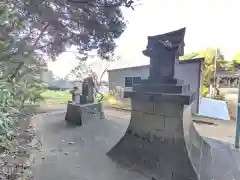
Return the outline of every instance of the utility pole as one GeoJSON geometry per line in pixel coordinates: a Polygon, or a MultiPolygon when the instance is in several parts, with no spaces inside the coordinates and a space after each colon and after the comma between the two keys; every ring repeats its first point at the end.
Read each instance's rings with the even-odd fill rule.
{"type": "Polygon", "coordinates": [[[218,52],[218,48],[217,48],[215,53],[214,62],[214,73],[213,86],[213,97],[215,95],[216,91],[216,74],[217,64],[218,52]]]}
{"type": "Polygon", "coordinates": [[[238,149],[239,149],[239,138],[240,132],[239,134],[240,126],[240,82],[238,85],[238,96],[237,109],[236,124],[236,128],[235,143],[235,148],[238,149]]]}

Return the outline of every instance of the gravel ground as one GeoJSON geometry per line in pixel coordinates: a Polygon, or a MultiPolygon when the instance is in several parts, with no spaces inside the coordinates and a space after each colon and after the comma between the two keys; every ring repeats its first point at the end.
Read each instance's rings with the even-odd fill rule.
{"type": "Polygon", "coordinates": [[[27,180],[32,177],[31,176],[31,172],[29,169],[31,165],[32,162],[31,151],[34,147],[32,143],[32,139],[33,139],[35,135],[35,131],[34,127],[30,124],[31,120],[31,116],[20,120],[18,125],[14,132],[14,136],[15,136],[14,140],[11,142],[12,148],[7,152],[2,153],[0,156],[0,179],[7,180],[19,179],[23,179],[27,180]]]}

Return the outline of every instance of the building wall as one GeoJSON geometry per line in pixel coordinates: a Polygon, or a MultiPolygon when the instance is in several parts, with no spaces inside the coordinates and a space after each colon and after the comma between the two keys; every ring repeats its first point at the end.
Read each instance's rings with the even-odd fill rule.
{"type": "Polygon", "coordinates": [[[119,88],[124,88],[125,84],[125,77],[132,77],[141,76],[143,78],[148,78],[149,74],[149,67],[148,65],[146,66],[142,66],[129,68],[125,68],[113,70],[109,70],[108,73],[109,90],[112,91],[118,91],[119,88]]]}
{"type": "Polygon", "coordinates": [[[200,98],[201,94],[202,83],[203,83],[201,69],[201,61],[195,61],[187,63],[188,62],[180,63],[180,64],[176,66],[175,73],[175,77],[181,80],[184,80],[184,84],[190,84],[190,87],[192,92],[196,92],[196,98],[193,103],[192,108],[192,112],[196,114],[198,113],[199,103],[200,98]]]}
{"type": "MultiPolygon", "coordinates": [[[[185,85],[186,84],[190,84],[191,90],[192,92],[196,92],[196,99],[194,103],[193,102],[192,111],[194,113],[198,113],[198,110],[199,100],[201,96],[201,89],[203,81],[202,79],[203,75],[201,72],[202,61],[199,59],[195,59],[197,60],[182,61],[176,64],[175,75],[175,77],[181,80],[184,80],[185,85]]],[[[137,67],[119,69],[113,70],[109,70],[108,72],[109,84],[109,90],[112,91],[119,91],[119,89],[123,89],[125,84],[124,79],[124,77],[133,77],[140,76],[145,79],[148,78],[149,74],[149,65],[137,67]]]]}

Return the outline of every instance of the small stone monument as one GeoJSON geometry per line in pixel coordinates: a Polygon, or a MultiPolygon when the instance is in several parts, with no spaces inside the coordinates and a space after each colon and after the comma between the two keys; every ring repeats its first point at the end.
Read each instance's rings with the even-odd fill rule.
{"type": "Polygon", "coordinates": [[[80,103],[80,104],[93,103],[94,101],[94,86],[95,88],[94,82],[92,77],[88,77],[84,79],[82,86],[82,94],[81,99],[82,99],[80,103]]]}
{"type": "Polygon", "coordinates": [[[102,109],[102,106],[100,102],[94,103],[94,83],[93,78],[89,76],[90,77],[85,78],[82,84],[82,92],[81,94],[75,92],[74,95],[75,97],[73,102],[72,103],[68,103],[67,111],[65,120],[70,123],[77,125],[81,125],[86,122],[92,120],[100,119],[104,117],[102,109]]]}
{"type": "Polygon", "coordinates": [[[72,102],[76,102],[76,93],[78,89],[76,86],[70,91],[72,98],[72,102]]]}

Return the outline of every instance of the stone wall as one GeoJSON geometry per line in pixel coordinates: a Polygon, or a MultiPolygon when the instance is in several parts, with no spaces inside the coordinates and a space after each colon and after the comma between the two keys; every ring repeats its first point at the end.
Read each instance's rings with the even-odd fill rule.
{"type": "Polygon", "coordinates": [[[184,107],[183,120],[184,133],[185,141],[186,145],[190,159],[193,165],[193,167],[197,175],[199,180],[211,180],[213,175],[212,171],[213,167],[212,161],[211,148],[209,144],[202,138],[196,130],[192,121],[191,110],[191,106],[186,106],[184,107]]]}
{"type": "MultiPolygon", "coordinates": [[[[110,157],[119,161],[119,163],[124,163],[125,159],[135,164],[137,169],[142,173],[146,173],[157,179],[164,179],[168,180],[173,179],[188,179],[185,177],[196,179],[194,171],[189,159],[187,150],[184,142],[183,123],[183,105],[165,101],[151,102],[146,100],[145,98],[133,97],[131,102],[133,110],[131,113],[131,120],[125,135],[114,148],[113,148],[107,153],[110,157]]],[[[191,113],[191,105],[190,108],[190,115],[191,113]]]]}
{"type": "Polygon", "coordinates": [[[141,136],[145,136],[151,132],[152,136],[165,138],[169,139],[173,139],[177,138],[181,133],[182,135],[182,124],[181,120],[182,116],[181,105],[168,102],[160,102],[162,103],[150,102],[144,101],[144,99],[141,100],[132,98],[132,111],[133,109],[131,120],[130,127],[133,131],[141,136]],[[175,134],[169,134],[169,132],[175,132],[175,134]]]}
{"type": "Polygon", "coordinates": [[[89,122],[87,121],[92,121],[101,119],[103,118],[103,114],[102,105],[101,103],[93,103],[91,104],[81,105],[81,109],[83,124],[89,122]]]}

